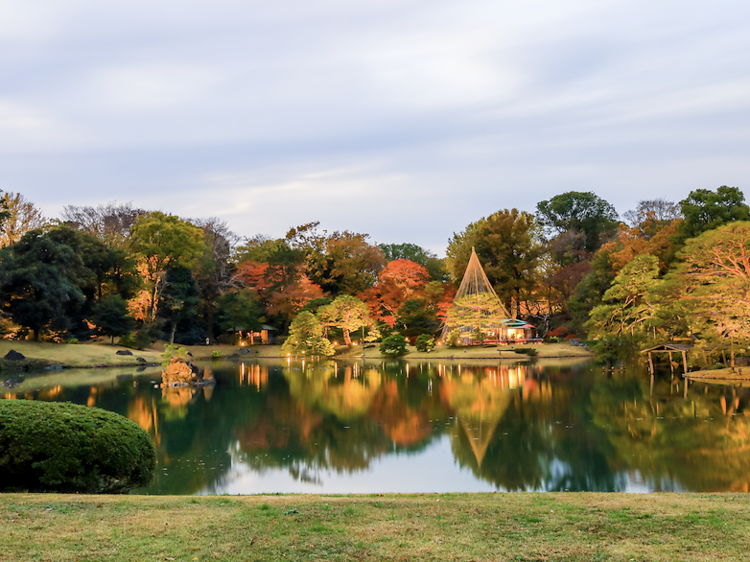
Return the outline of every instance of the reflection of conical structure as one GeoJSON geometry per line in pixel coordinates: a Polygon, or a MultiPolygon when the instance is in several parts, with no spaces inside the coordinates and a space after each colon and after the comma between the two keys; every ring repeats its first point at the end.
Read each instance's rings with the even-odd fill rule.
{"type": "Polygon", "coordinates": [[[502,320],[507,319],[509,315],[488,279],[482,267],[474,248],[472,246],[472,253],[460,285],[452,304],[446,315],[440,340],[445,340],[451,330],[457,329],[463,333],[468,333],[475,329],[499,328],[503,325],[502,320]]]}
{"type": "Polygon", "coordinates": [[[481,466],[488,447],[494,435],[495,430],[511,401],[513,394],[503,387],[485,380],[477,381],[467,377],[462,377],[457,379],[448,380],[444,382],[441,388],[441,396],[456,413],[458,419],[466,434],[478,465],[481,466]]]}

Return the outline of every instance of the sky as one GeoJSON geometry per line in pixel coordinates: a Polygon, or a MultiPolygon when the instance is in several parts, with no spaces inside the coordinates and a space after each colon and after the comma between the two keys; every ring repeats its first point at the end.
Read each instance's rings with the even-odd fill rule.
{"type": "Polygon", "coordinates": [[[507,207],[534,212],[538,202],[568,191],[593,191],[623,213],[644,199],[683,200],[691,190],[728,185],[750,190],[750,3],[740,0],[590,0],[354,0],[147,0],[0,0],[0,190],[19,192],[55,219],[66,205],[95,205],[117,202],[192,218],[220,217],[240,236],[282,236],[292,226],[319,220],[323,229],[368,233],[374,243],[416,243],[443,256],[449,238],[475,220],[507,207]]]}

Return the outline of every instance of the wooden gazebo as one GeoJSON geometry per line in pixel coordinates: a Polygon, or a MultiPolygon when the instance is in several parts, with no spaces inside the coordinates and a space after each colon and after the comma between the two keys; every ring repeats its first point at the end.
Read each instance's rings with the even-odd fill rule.
{"type": "Polygon", "coordinates": [[[689,344],[675,344],[670,343],[666,344],[661,344],[641,351],[640,354],[648,354],[649,365],[651,374],[654,374],[653,358],[652,353],[666,353],[669,355],[670,367],[674,372],[674,365],[672,361],[672,353],[680,353],[682,356],[684,373],[688,372],[687,365],[686,356],[693,346],[689,344]]]}

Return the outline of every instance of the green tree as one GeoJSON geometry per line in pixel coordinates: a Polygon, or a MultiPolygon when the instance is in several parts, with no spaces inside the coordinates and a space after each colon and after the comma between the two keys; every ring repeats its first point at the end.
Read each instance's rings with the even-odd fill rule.
{"type": "Polygon", "coordinates": [[[159,316],[166,320],[169,343],[173,345],[176,340],[181,344],[193,345],[203,341],[205,337],[205,333],[202,322],[198,315],[198,307],[200,303],[200,291],[190,269],[183,267],[170,268],[165,277],[165,283],[161,295],[162,305],[159,311],[159,316]]]}
{"type": "Polygon", "coordinates": [[[206,325],[206,331],[209,338],[214,339],[214,318],[218,299],[224,292],[232,289],[234,285],[233,277],[236,267],[230,262],[232,247],[238,238],[228,227],[225,221],[215,218],[195,221],[195,224],[203,230],[205,244],[203,254],[197,261],[193,271],[193,275],[200,290],[200,301],[199,306],[206,325]]]}
{"type": "Polygon", "coordinates": [[[318,355],[325,356],[332,356],[335,352],[335,348],[328,339],[323,336],[323,326],[316,316],[312,313],[308,311],[302,311],[292,322],[290,326],[289,336],[282,345],[282,350],[287,353],[304,353],[310,356],[318,355]]]}
{"type": "Polygon", "coordinates": [[[217,303],[219,323],[220,329],[224,332],[233,332],[239,330],[248,331],[250,330],[255,331],[261,328],[260,318],[262,311],[255,293],[252,289],[243,289],[237,292],[233,292],[225,293],[219,297],[217,303]]]}
{"type": "Polygon", "coordinates": [[[680,202],[681,211],[684,218],[679,228],[680,234],[683,240],[695,237],[703,232],[714,229],[729,222],[740,220],[744,221],[750,219],[750,207],[744,203],[744,194],[736,187],[721,186],[715,192],[705,189],[699,189],[691,192],[688,197],[680,202]]]}
{"type": "Polygon", "coordinates": [[[417,336],[424,334],[433,334],[439,328],[439,321],[435,310],[425,297],[417,297],[406,301],[398,310],[397,321],[396,327],[401,327],[401,331],[406,337],[417,336]]]}
{"type": "Polygon", "coordinates": [[[127,304],[123,298],[116,294],[102,298],[95,304],[92,311],[91,320],[96,326],[100,333],[111,338],[111,342],[114,343],[114,337],[121,337],[130,333],[134,326],[134,319],[128,315],[127,304]]]}
{"type": "Polygon", "coordinates": [[[81,255],[75,251],[75,232],[66,228],[58,228],[46,233],[37,230],[27,233],[17,243],[0,250],[0,305],[3,311],[9,314],[15,323],[32,331],[36,342],[41,334],[45,330],[68,330],[71,325],[69,310],[83,307],[87,301],[83,289],[93,278],[92,272],[85,267],[81,255]]]}
{"type": "Polygon", "coordinates": [[[379,347],[380,352],[384,355],[398,357],[408,354],[406,338],[400,334],[392,334],[382,341],[379,347]]]}
{"type": "Polygon", "coordinates": [[[202,256],[205,248],[203,233],[201,229],[175,216],[167,215],[160,212],[152,212],[138,217],[132,228],[131,247],[136,256],[142,259],[148,274],[148,281],[151,285],[151,321],[156,318],[159,299],[159,292],[168,268],[176,267],[192,267],[197,259],[202,256]]]}
{"type": "Polygon", "coordinates": [[[654,256],[645,254],[635,258],[620,271],[603,297],[603,303],[593,309],[587,325],[593,333],[599,336],[628,334],[632,337],[637,333],[643,335],[651,326],[650,322],[657,318],[657,308],[652,292],[659,282],[659,260],[654,256]]]}
{"type": "Polygon", "coordinates": [[[351,347],[352,343],[351,337],[351,333],[359,329],[370,326],[369,311],[367,305],[355,297],[348,295],[340,295],[330,304],[322,307],[318,309],[317,316],[324,327],[336,327],[342,330],[346,345],[351,347]]]}
{"type": "Polygon", "coordinates": [[[583,192],[571,191],[555,196],[549,200],[538,202],[537,207],[537,219],[550,235],[560,238],[567,239],[566,244],[572,252],[595,252],[607,238],[615,233],[619,223],[617,212],[612,205],[592,192],[583,192]]]}

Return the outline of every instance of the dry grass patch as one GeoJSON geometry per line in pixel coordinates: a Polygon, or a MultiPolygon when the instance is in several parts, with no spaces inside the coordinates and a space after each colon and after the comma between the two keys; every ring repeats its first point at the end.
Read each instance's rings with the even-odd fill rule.
{"type": "Polygon", "coordinates": [[[27,359],[38,360],[53,364],[76,367],[86,367],[100,365],[112,366],[136,364],[136,357],[143,357],[148,363],[161,361],[160,352],[152,350],[132,350],[133,356],[117,355],[117,351],[125,348],[97,342],[76,344],[69,344],[45,342],[17,341],[0,340],[0,357],[3,357],[12,349],[24,355],[27,359]]]}
{"type": "Polygon", "coordinates": [[[21,560],[57,561],[94,560],[140,561],[147,560],[501,560],[745,560],[750,542],[750,497],[743,495],[656,494],[652,495],[584,494],[473,494],[415,495],[201,497],[10,495],[0,496],[0,561],[21,560]]]}

